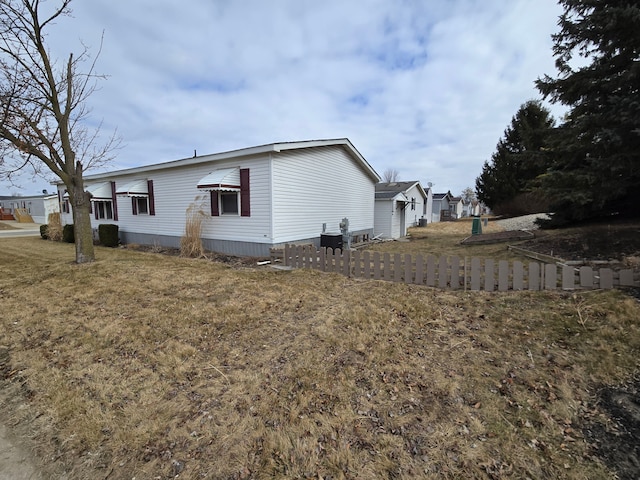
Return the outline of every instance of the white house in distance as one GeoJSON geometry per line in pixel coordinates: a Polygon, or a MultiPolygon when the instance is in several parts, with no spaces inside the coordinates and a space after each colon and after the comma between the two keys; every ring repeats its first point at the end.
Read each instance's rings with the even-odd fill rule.
{"type": "Polygon", "coordinates": [[[451,210],[450,203],[453,197],[450,192],[445,193],[433,193],[433,200],[432,221],[437,222],[443,220],[451,220],[451,210]]]}
{"type": "Polygon", "coordinates": [[[42,194],[44,195],[22,196],[0,196],[0,208],[3,214],[8,218],[15,219],[15,209],[24,209],[32,218],[34,223],[41,224],[47,223],[49,214],[59,212],[59,204],[57,194],[42,194]]]}
{"type": "MultiPolygon", "coordinates": [[[[292,242],[309,242],[318,245],[323,231],[338,232],[341,219],[348,218],[351,235],[365,237],[372,236],[374,231],[374,191],[380,177],[347,138],[342,139],[276,143],[95,175],[85,176],[86,190],[92,194],[92,227],[97,228],[100,223],[118,224],[121,242],[178,247],[185,230],[186,210],[193,205],[204,213],[202,231],[203,246],[208,250],[233,255],[268,256],[270,247],[292,242]]],[[[73,223],[63,184],[58,184],[58,193],[62,206],[62,223],[73,223]]]]}
{"type": "Polygon", "coordinates": [[[405,182],[390,182],[378,183],[375,188],[375,216],[374,235],[394,239],[406,236],[408,227],[419,225],[423,219],[425,224],[431,221],[432,193],[430,188],[424,189],[418,181],[407,181],[405,182]]]}

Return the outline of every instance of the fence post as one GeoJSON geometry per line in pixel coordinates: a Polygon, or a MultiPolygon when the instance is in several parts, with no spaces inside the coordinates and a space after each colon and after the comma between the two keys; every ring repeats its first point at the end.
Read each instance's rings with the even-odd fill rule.
{"type": "Polygon", "coordinates": [[[413,263],[412,256],[409,254],[405,254],[404,257],[404,282],[408,284],[413,283],[413,263]]]}
{"type": "Polygon", "coordinates": [[[599,270],[600,276],[600,283],[599,287],[602,289],[609,289],[613,288],[613,271],[608,268],[603,268],[599,270]]]}
{"type": "Polygon", "coordinates": [[[422,255],[421,254],[417,254],[415,262],[416,262],[415,283],[420,285],[424,284],[424,260],[422,255]]]}
{"type": "Polygon", "coordinates": [[[523,263],[519,261],[513,261],[513,290],[523,290],[524,278],[524,272],[523,263]]]}
{"type": "Polygon", "coordinates": [[[436,284],[436,257],[433,255],[428,255],[427,260],[427,280],[426,282],[427,286],[434,287],[436,284]]]}
{"type": "Polygon", "coordinates": [[[481,282],[481,261],[478,257],[471,258],[471,278],[470,287],[472,291],[479,291],[481,282]]]}
{"type": "Polygon", "coordinates": [[[581,266],[579,271],[580,281],[580,286],[586,288],[593,288],[594,282],[594,278],[593,271],[592,267],[588,266],[581,266]]]}
{"type": "Polygon", "coordinates": [[[620,270],[619,275],[619,282],[620,286],[634,286],[634,282],[633,271],[632,269],[623,269],[625,270],[620,270]]]}
{"type": "Polygon", "coordinates": [[[402,279],[402,267],[401,254],[396,253],[393,257],[394,261],[393,262],[393,281],[396,282],[400,282],[402,279]]]}
{"type": "Polygon", "coordinates": [[[500,260],[498,265],[498,291],[508,291],[509,287],[509,262],[505,260],[500,260]]]}
{"type": "Polygon", "coordinates": [[[384,280],[389,281],[391,280],[391,266],[390,253],[386,252],[385,252],[383,256],[383,276],[384,280]]]}
{"type": "Polygon", "coordinates": [[[485,259],[485,291],[494,291],[495,287],[495,262],[491,259],[485,259]]]}
{"type": "Polygon", "coordinates": [[[575,289],[575,274],[574,267],[567,265],[562,265],[562,290],[571,290],[575,289]]]}
{"type": "Polygon", "coordinates": [[[351,259],[350,250],[348,249],[343,251],[341,257],[342,257],[343,265],[342,264],[343,270],[342,269],[343,274],[347,277],[351,277],[351,259]]]}
{"type": "Polygon", "coordinates": [[[368,251],[364,251],[363,256],[363,277],[368,280],[371,278],[371,265],[370,252],[368,251]]]}
{"type": "Polygon", "coordinates": [[[446,288],[448,281],[448,274],[447,270],[448,264],[448,258],[444,255],[440,257],[438,269],[438,286],[441,288],[446,288]]]}
{"type": "Polygon", "coordinates": [[[352,255],[354,267],[353,265],[353,275],[355,278],[359,278],[362,276],[361,271],[361,260],[360,251],[358,250],[354,250],[352,255]]]}
{"type": "Polygon", "coordinates": [[[373,262],[374,280],[381,280],[382,277],[381,272],[381,263],[380,252],[375,251],[373,254],[373,262]]]}
{"type": "Polygon", "coordinates": [[[544,288],[546,289],[553,290],[557,289],[557,266],[554,264],[546,264],[544,268],[544,288]]]}
{"type": "Polygon", "coordinates": [[[452,256],[450,261],[451,269],[451,281],[450,283],[451,289],[456,290],[460,288],[460,258],[457,256],[452,256]]]}
{"type": "Polygon", "coordinates": [[[319,259],[320,263],[319,268],[321,271],[326,272],[326,247],[321,247],[319,253],[319,259]]]}
{"type": "Polygon", "coordinates": [[[530,262],[528,270],[528,290],[540,290],[540,281],[541,277],[540,268],[540,264],[535,262],[530,262]]]}

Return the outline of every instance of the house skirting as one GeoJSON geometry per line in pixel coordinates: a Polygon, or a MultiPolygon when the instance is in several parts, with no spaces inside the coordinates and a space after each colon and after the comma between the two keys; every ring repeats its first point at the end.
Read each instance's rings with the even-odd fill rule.
{"type": "MultiPolygon", "coordinates": [[[[283,246],[285,243],[312,244],[319,248],[320,246],[320,233],[318,236],[314,237],[275,243],[263,243],[240,241],[225,240],[204,238],[202,240],[205,250],[228,255],[239,256],[266,257],[270,257],[270,248],[278,246],[283,246]]],[[[120,243],[125,244],[154,245],[170,248],[180,248],[181,237],[164,235],[130,232],[119,230],[120,243]]],[[[366,236],[373,238],[373,229],[366,229],[352,232],[352,236],[366,236]]]]}

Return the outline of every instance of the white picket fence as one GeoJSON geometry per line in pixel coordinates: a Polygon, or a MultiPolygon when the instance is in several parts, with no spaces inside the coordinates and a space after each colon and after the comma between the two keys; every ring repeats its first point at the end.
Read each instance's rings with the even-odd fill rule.
{"type": "Polygon", "coordinates": [[[300,246],[285,245],[283,264],[293,268],[307,268],[337,273],[356,278],[391,281],[457,290],[461,289],[478,291],[545,290],[609,289],[620,286],[640,286],[640,275],[631,269],[615,271],[610,268],[594,269],[588,266],[577,267],[566,265],[500,260],[447,256],[398,254],[353,250],[343,250],[327,248],[316,249],[313,245],[300,246]]]}

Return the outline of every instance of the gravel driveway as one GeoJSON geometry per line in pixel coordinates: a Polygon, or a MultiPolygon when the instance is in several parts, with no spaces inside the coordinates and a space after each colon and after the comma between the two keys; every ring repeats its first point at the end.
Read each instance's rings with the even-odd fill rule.
{"type": "Polygon", "coordinates": [[[499,220],[496,221],[497,224],[503,227],[506,231],[521,230],[535,230],[539,228],[535,223],[535,220],[539,218],[548,219],[549,215],[545,213],[539,213],[537,214],[533,214],[517,217],[499,220]]]}

